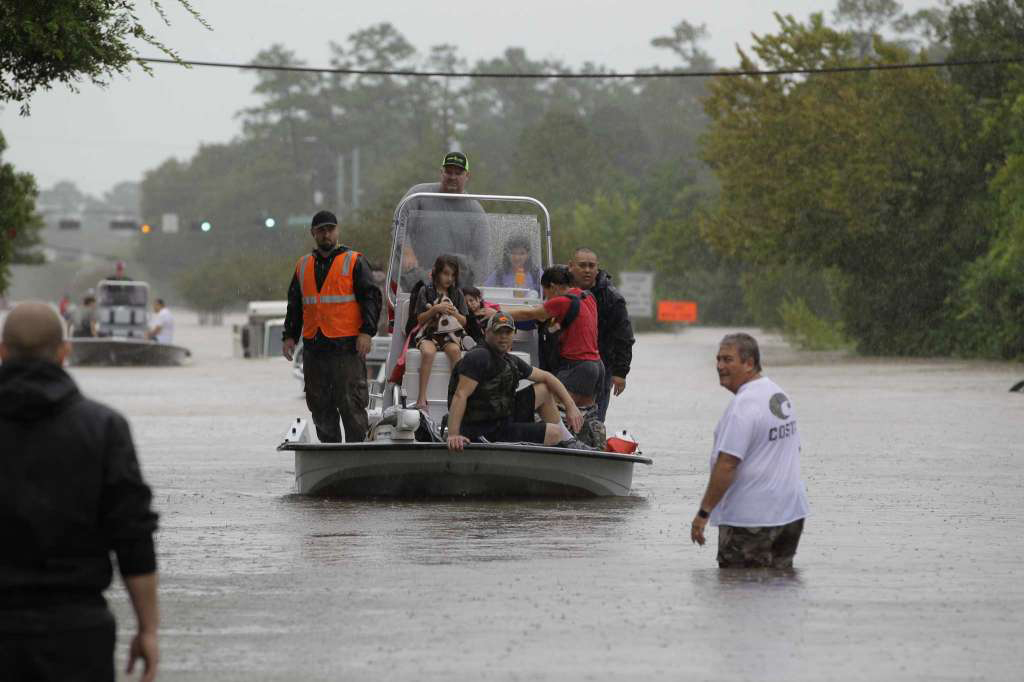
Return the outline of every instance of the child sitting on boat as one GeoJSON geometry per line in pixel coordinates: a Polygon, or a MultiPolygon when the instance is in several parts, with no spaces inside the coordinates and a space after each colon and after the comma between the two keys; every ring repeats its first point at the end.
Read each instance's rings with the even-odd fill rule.
{"type": "Polygon", "coordinates": [[[428,409],[427,388],[434,359],[438,349],[445,353],[452,368],[460,359],[466,332],[468,310],[465,299],[458,287],[459,263],[455,255],[443,254],[436,259],[431,275],[431,284],[423,286],[418,293],[412,313],[419,328],[415,341],[421,355],[419,378],[419,393],[415,407],[424,411],[428,409]]]}
{"type": "Polygon", "coordinates": [[[487,320],[500,309],[500,305],[486,301],[479,288],[472,286],[465,286],[462,290],[468,310],[474,320],[470,320],[467,331],[478,345],[484,342],[483,331],[486,327],[487,320]]]}

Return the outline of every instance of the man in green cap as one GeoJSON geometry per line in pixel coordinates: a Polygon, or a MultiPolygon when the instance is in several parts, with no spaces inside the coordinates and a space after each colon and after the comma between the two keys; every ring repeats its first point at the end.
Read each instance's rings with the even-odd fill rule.
{"type": "MultiPolygon", "coordinates": [[[[406,239],[419,264],[433,263],[440,254],[453,254],[460,259],[460,286],[472,286],[478,275],[482,277],[486,269],[489,252],[488,228],[485,211],[476,199],[425,197],[417,197],[408,202],[399,215],[396,209],[395,225],[406,230],[406,239]]],[[[468,159],[465,153],[453,150],[443,157],[439,182],[416,184],[406,192],[405,197],[418,193],[464,194],[470,176],[468,159]]]]}

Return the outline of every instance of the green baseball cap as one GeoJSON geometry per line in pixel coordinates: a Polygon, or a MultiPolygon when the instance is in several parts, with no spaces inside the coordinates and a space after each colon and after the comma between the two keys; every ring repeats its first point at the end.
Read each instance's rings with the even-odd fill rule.
{"type": "Polygon", "coordinates": [[[447,166],[456,166],[468,172],[469,168],[468,158],[463,152],[453,151],[445,155],[442,163],[442,167],[447,166]]]}

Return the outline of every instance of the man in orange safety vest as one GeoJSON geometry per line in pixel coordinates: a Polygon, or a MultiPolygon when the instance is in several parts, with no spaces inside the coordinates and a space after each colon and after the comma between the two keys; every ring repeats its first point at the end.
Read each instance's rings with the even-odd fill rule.
{"type": "Polygon", "coordinates": [[[365,358],[371,348],[371,338],[376,332],[382,304],[381,291],[374,279],[371,267],[360,253],[338,243],[338,226],[336,217],[330,211],[320,211],[313,218],[310,231],[317,247],[297,261],[288,293],[288,303],[283,335],[283,356],[291,361],[299,338],[303,344],[303,368],[306,399],[320,442],[342,442],[339,419],[344,426],[345,442],[359,442],[365,439],[368,428],[368,391],[365,358]]]}

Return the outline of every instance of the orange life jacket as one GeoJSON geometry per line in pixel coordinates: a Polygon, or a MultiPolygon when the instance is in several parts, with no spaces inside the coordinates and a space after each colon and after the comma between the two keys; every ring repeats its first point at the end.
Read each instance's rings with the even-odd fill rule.
{"type": "Polygon", "coordinates": [[[298,260],[296,267],[296,274],[301,288],[303,309],[303,322],[302,337],[312,339],[319,329],[327,338],[351,337],[358,335],[363,322],[360,307],[356,300],[353,277],[356,261],[362,254],[351,250],[335,256],[321,290],[317,292],[313,254],[307,254],[298,260]]]}

